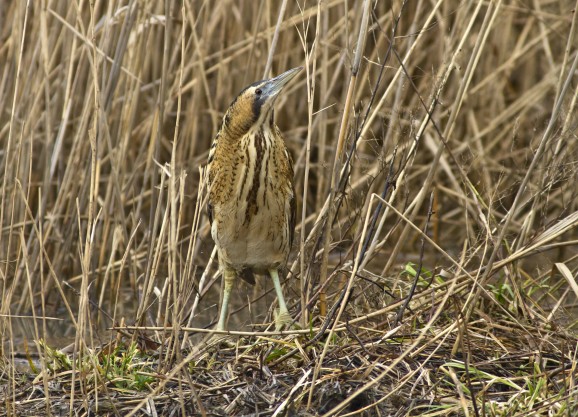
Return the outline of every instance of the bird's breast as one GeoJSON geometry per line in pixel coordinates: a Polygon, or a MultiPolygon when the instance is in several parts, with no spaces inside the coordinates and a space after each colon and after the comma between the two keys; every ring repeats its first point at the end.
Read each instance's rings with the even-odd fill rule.
{"type": "Polygon", "coordinates": [[[290,249],[288,243],[288,220],[291,212],[290,201],[293,197],[292,170],[283,139],[272,132],[260,129],[248,133],[238,140],[236,144],[225,143],[221,137],[216,148],[211,166],[212,176],[209,200],[213,208],[212,236],[219,248],[221,256],[229,259],[228,263],[237,264],[241,263],[250,264],[265,260],[272,264],[282,262],[290,249]]]}

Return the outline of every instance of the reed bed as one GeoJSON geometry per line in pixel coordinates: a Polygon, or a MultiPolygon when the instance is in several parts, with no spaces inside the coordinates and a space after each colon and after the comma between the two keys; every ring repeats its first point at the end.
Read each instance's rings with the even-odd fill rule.
{"type": "Polygon", "coordinates": [[[507,2],[324,0],[122,1],[41,0],[0,3],[0,415],[380,416],[425,415],[503,416],[524,415],[573,416],[578,414],[578,134],[578,3],[570,1],[507,2]],[[209,148],[227,105],[245,85],[298,66],[306,69],[276,103],[276,118],[295,161],[298,218],[296,242],[282,275],[296,330],[272,332],[273,308],[272,284],[262,277],[255,288],[237,285],[227,346],[206,344],[217,315],[220,280],[205,208],[206,190],[204,170],[209,148]]]}

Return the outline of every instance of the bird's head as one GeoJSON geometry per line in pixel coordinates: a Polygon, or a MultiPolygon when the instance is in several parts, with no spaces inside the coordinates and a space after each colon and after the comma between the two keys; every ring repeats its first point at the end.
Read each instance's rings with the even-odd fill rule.
{"type": "Polygon", "coordinates": [[[223,128],[236,135],[243,135],[249,131],[253,126],[259,126],[266,123],[273,124],[273,106],[279,94],[283,88],[296,74],[302,70],[302,66],[287,71],[271,79],[258,81],[245,88],[233,101],[229,107],[223,118],[223,128]]]}

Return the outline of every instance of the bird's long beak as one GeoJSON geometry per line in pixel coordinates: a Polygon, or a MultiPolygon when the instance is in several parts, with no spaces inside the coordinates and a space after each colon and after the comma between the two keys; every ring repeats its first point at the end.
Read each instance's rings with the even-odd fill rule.
{"type": "Polygon", "coordinates": [[[293,79],[304,67],[298,67],[287,71],[267,81],[260,87],[264,94],[268,97],[273,97],[277,95],[289,81],[293,79]]]}

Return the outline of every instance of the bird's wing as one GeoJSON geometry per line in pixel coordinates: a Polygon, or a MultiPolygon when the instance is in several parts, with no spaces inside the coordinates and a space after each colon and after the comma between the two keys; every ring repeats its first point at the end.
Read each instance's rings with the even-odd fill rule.
{"type": "Polygon", "coordinates": [[[294,173],[293,164],[293,160],[289,150],[285,146],[285,151],[287,156],[288,162],[288,167],[290,176],[291,188],[292,194],[290,198],[289,205],[290,212],[289,213],[289,248],[291,248],[294,240],[295,231],[296,215],[296,209],[295,190],[293,182],[294,173]]]}
{"type": "Polygon", "coordinates": [[[207,172],[207,184],[208,188],[209,198],[207,205],[207,212],[210,224],[212,224],[213,218],[213,207],[210,200],[211,194],[210,192],[212,183],[214,178],[214,173],[212,169],[212,165],[215,152],[218,142],[220,135],[220,130],[213,140],[210,149],[206,168],[207,172]]]}
{"type": "Polygon", "coordinates": [[[293,243],[295,231],[296,211],[295,191],[293,187],[293,194],[290,199],[290,203],[289,224],[289,248],[291,248],[293,243]]]}
{"type": "Polygon", "coordinates": [[[211,203],[207,203],[207,212],[210,224],[212,225],[213,219],[213,207],[211,203]]]}

